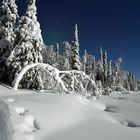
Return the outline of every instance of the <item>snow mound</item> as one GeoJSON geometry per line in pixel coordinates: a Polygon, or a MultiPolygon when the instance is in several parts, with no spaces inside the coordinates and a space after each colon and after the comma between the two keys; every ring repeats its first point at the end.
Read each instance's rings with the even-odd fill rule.
{"type": "Polygon", "coordinates": [[[26,118],[25,116],[24,122],[20,127],[21,131],[25,133],[30,133],[34,132],[39,129],[39,127],[37,123],[37,122],[33,116],[27,116],[26,118]]]}
{"type": "Polygon", "coordinates": [[[28,110],[26,110],[22,107],[15,107],[14,109],[18,115],[20,115],[24,116],[27,111],[28,110]]]}
{"type": "Polygon", "coordinates": [[[135,128],[136,127],[140,127],[140,125],[133,122],[132,121],[124,120],[125,121],[120,121],[120,124],[125,126],[128,127],[135,128]]]}
{"type": "Polygon", "coordinates": [[[77,96],[77,98],[78,102],[84,105],[85,105],[89,104],[89,100],[83,96],[77,96]]]}
{"type": "Polygon", "coordinates": [[[10,98],[6,100],[8,101],[6,102],[12,103],[16,102],[16,100],[11,98],[10,98]]]}
{"type": "Polygon", "coordinates": [[[114,106],[106,106],[104,110],[104,111],[113,113],[117,113],[118,112],[118,108],[114,106]]]}
{"type": "Polygon", "coordinates": [[[37,130],[33,127],[32,127],[25,123],[24,123],[20,126],[20,130],[24,133],[31,133],[36,131],[37,130]]]}
{"type": "Polygon", "coordinates": [[[13,140],[12,132],[12,128],[10,120],[10,115],[8,107],[4,102],[0,101],[0,140],[13,140]]]}

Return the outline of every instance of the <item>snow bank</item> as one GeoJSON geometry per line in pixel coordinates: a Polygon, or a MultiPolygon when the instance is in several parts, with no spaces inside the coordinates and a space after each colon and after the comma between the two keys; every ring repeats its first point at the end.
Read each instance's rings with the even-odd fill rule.
{"type": "Polygon", "coordinates": [[[20,115],[25,115],[25,114],[27,111],[22,107],[16,107],[14,108],[17,114],[20,115]]]}
{"type": "Polygon", "coordinates": [[[16,100],[11,98],[10,98],[6,100],[8,101],[6,102],[12,103],[16,102],[16,100]]]}
{"type": "Polygon", "coordinates": [[[0,100],[0,140],[13,140],[12,131],[11,123],[10,120],[10,116],[8,107],[4,102],[0,100]]]}
{"type": "Polygon", "coordinates": [[[36,120],[33,116],[27,116],[27,118],[26,116],[22,125],[20,125],[20,128],[23,133],[31,133],[37,131],[35,130],[39,130],[39,127],[36,120]]]}

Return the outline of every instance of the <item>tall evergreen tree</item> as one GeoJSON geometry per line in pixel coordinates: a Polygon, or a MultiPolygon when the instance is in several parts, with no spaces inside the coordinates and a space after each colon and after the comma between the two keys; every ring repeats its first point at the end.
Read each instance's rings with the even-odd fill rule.
{"type": "Polygon", "coordinates": [[[104,75],[105,79],[104,77],[105,81],[107,80],[108,69],[107,56],[107,52],[105,50],[105,53],[103,55],[103,63],[104,75]]]}
{"type": "Polygon", "coordinates": [[[103,55],[102,46],[100,49],[100,54],[99,67],[100,71],[103,72],[104,71],[103,64],[103,55]]]}
{"type": "Polygon", "coordinates": [[[85,71],[87,75],[91,75],[92,73],[92,68],[94,57],[90,54],[86,53],[86,60],[85,71]]]}
{"type": "Polygon", "coordinates": [[[105,84],[109,87],[112,87],[113,83],[113,78],[112,65],[112,60],[110,60],[108,68],[107,80],[107,84],[105,84]]]}
{"type": "Polygon", "coordinates": [[[83,62],[83,70],[86,74],[86,69],[87,57],[87,50],[84,51],[83,62]]]}
{"type": "Polygon", "coordinates": [[[62,43],[62,47],[64,51],[64,55],[69,61],[70,63],[71,57],[71,44],[69,42],[65,41],[63,42],[62,43]]]}
{"type": "Polygon", "coordinates": [[[6,78],[6,61],[14,45],[15,38],[15,34],[14,30],[16,22],[18,16],[17,11],[17,6],[15,2],[15,0],[1,0],[0,3],[0,80],[2,81],[6,79],[5,76],[6,78]]]}
{"type": "Polygon", "coordinates": [[[71,44],[69,42],[65,41],[63,42],[62,43],[62,47],[64,51],[63,53],[64,57],[65,66],[65,70],[70,70],[71,66],[71,44]]]}
{"type": "Polygon", "coordinates": [[[100,59],[98,63],[97,72],[96,80],[97,78],[97,80],[102,82],[103,85],[104,81],[104,67],[103,62],[104,58],[103,60],[103,55],[102,46],[100,49],[100,59]]]}
{"type": "Polygon", "coordinates": [[[109,65],[108,71],[108,75],[110,75],[111,77],[112,73],[112,60],[110,60],[109,65]]]}
{"type": "MultiPolygon", "coordinates": [[[[38,24],[36,13],[37,15],[36,0],[27,0],[27,7],[25,15],[20,18],[18,25],[16,29],[16,45],[12,52],[11,53],[7,61],[7,66],[11,73],[10,81],[12,81],[15,76],[15,74],[17,75],[22,68],[27,65],[32,63],[43,62],[42,53],[42,49],[44,44],[43,41],[42,37],[39,22],[38,24]]],[[[29,79],[33,76],[31,72],[30,74],[30,78],[27,79],[29,79]]]]}
{"type": "Polygon", "coordinates": [[[60,47],[59,48],[59,43],[56,43],[56,51],[55,49],[56,57],[56,61],[59,55],[60,47]]]}
{"type": "MultiPolygon", "coordinates": [[[[54,46],[52,45],[48,46],[46,46],[44,47],[43,56],[43,62],[48,64],[54,66],[54,65],[56,62],[54,61],[56,61],[55,57],[56,59],[56,54],[54,50],[54,46]]],[[[56,66],[55,65],[55,67],[56,67],[56,66]]]]}
{"type": "Polygon", "coordinates": [[[125,85],[126,90],[131,91],[130,86],[130,82],[129,75],[127,75],[127,77],[125,85]]]}
{"type": "Polygon", "coordinates": [[[92,72],[91,76],[93,80],[97,80],[95,79],[96,75],[96,69],[97,71],[96,64],[96,59],[94,55],[93,59],[92,68],[92,72]]]}
{"type": "Polygon", "coordinates": [[[121,66],[122,60],[120,57],[115,63],[115,65],[113,74],[115,81],[115,85],[121,85],[122,87],[122,79],[121,66]]]}
{"type": "Polygon", "coordinates": [[[75,27],[74,38],[72,44],[72,48],[71,53],[72,51],[71,65],[71,69],[74,70],[81,70],[81,65],[82,67],[80,60],[79,51],[79,47],[78,32],[78,28],[76,23],[75,27]]]}

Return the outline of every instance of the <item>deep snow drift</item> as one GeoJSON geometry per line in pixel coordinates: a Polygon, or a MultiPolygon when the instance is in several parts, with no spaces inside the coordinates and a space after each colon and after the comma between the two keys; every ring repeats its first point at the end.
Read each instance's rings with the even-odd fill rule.
{"type": "Polygon", "coordinates": [[[11,115],[11,121],[13,126],[14,132],[14,140],[139,140],[140,136],[140,93],[126,94],[118,94],[107,97],[108,96],[102,96],[98,101],[92,98],[88,99],[82,96],[78,95],[55,94],[53,91],[35,92],[37,91],[22,90],[14,91],[4,87],[0,86],[1,95],[1,99],[5,101],[9,106],[10,111],[11,115]],[[19,113],[21,110],[21,114],[19,113]]]}
{"type": "Polygon", "coordinates": [[[13,140],[12,128],[10,120],[10,116],[8,107],[4,102],[0,100],[0,140],[13,140]]]}

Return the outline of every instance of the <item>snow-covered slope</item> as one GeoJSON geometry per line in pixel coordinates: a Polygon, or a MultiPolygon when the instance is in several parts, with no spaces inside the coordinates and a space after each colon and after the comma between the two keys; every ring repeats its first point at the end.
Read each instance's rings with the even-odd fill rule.
{"type": "Polygon", "coordinates": [[[0,100],[0,140],[13,140],[12,128],[10,120],[10,115],[8,107],[4,102],[0,100]]]}
{"type": "Polygon", "coordinates": [[[98,100],[91,99],[87,99],[79,95],[69,95],[63,94],[59,95],[54,93],[53,91],[40,92],[25,90],[19,90],[14,93],[15,91],[8,89],[4,87],[0,86],[0,89],[2,89],[3,94],[1,94],[1,98],[9,105],[14,132],[14,139],[17,140],[139,140],[140,136],[140,93],[128,94],[118,94],[108,97],[103,96],[98,100]],[[22,115],[15,110],[22,111],[22,115]],[[7,93],[7,95],[3,96],[4,93],[7,93]]]}

